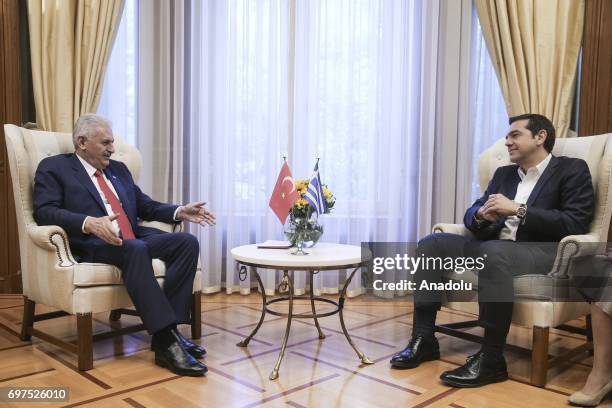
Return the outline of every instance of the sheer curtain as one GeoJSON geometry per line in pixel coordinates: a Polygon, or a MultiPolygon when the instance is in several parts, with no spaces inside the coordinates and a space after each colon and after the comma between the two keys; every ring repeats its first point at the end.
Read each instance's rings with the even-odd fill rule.
{"type": "Polygon", "coordinates": [[[123,12],[111,54],[108,62],[104,79],[102,93],[98,107],[97,113],[112,120],[114,133],[125,139],[133,145],[137,145],[137,100],[136,79],[137,65],[137,44],[138,4],[137,0],[125,0],[123,12]]]}
{"type": "MultiPolygon", "coordinates": [[[[240,281],[229,251],[235,246],[282,238],[282,228],[266,204],[285,154],[296,178],[309,178],[316,158],[321,157],[320,170],[323,180],[339,199],[332,214],[322,217],[325,228],[324,241],[355,244],[365,241],[416,241],[430,230],[432,222],[446,221],[431,216],[434,188],[441,188],[432,179],[440,164],[434,161],[434,139],[442,137],[447,144],[449,135],[434,135],[436,124],[436,94],[439,83],[437,77],[439,2],[363,0],[313,1],[227,1],[185,2],[185,22],[171,27],[184,33],[185,88],[179,109],[170,102],[184,128],[182,158],[184,200],[208,200],[208,206],[219,215],[216,228],[188,227],[201,240],[205,293],[220,291],[250,293],[252,280],[240,281]]],[[[505,134],[507,123],[504,101],[474,12],[471,19],[470,50],[460,54],[469,56],[469,132],[472,169],[468,172],[473,198],[479,195],[476,166],[479,154],[505,134]]],[[[135,27],[138,23],[136,0],[128,0],[107,76],[101,112],[114,120],[116,132],[136,143],[134,78],[137,74],[135,27]]],[[[319,274],[315,281],[315,293],[331,293],[337,291],[345,276],[344,272],[319,274]]],[[[268,294],[275,291],[279,275],[273,271],[260,271],[268,294]]],[[[361,294],[360,279],[354,279],[348,295],[361,294]]],[[[308,290],[303,279],[295,280],[298,293],[308,290]]],[[[149,131],[139,136],[139,145],[150,143],[149,131]]],[[[144,124],[153,119],[139,118],[144,124]]]]}
{"type": "MultiPolygon", "coordinates": [[[[309,178],[317,157],[321,158],[320,167],[321,177],[338,198],[332,215],[324,216],[324,241],[355,244],[365,241],[414,241],[429,218],[418,215],[430,210],[418,203],[419,192],[430,188],[434,112],[430,109],[435,99],[435,52],[430,45],[437,37],[437,2],[416,2],[371,0],[315,1],[241,1],[191,2],[190,38],[191,84],[187,117],[190,131],[188,151],[189,199],[206,199],[219,218],[213,229],[191,228],[201,241],[205,292],[219,291],[249,293],[251,280],[240,281],[229,251],[235,246],[282,238],[282,228],[268,207],[268,200],[284,156],[288,155],[295,178],[309,178]]],[[[314,284],[317,293],[336,293],[345,275],[325,272],[314,284]]],[[[274,292],[279,275],[272,271],[260,271],[267,292],[274,292]]],[[[296,276],[297,293],[305,292],[307,283],[296,276]]],[[[358,278],[348,296],[359,295],[362,289],[358,278]]]]}
{"type": "Polygon", "coordinates": [[[480,189],[477,169],[478,159],[481,153],[498,140],[506,135],[508,128],[508,116],[502,92],[489,54],[486,45],[475,8],[473,8],[470,65],[470,85],[469,128],[472,144],[471,193],[473,201],[482,194],[480,189]]]}
{"type": "MultiPolygon", "coordinates": [[[[424,54],[423,22],[426,11],[422,2],[361,0],[297,2],[296,8],[294,146],[294,175],[308,176],[317,157],[321,158],[319,168],[323,183],[327,183],[337,197],[337,203],[332,214],[324,217],[325,241],[359,245],[363,241],[415,241],[418,237],[419,180],[428,183],[428,164],[423,155],[423,143],[433,142],[433,132],[422,131],[424,96],[423,82],[424,54]]],[[[325,273],[315,276],[315,292],[336,292],[345,275],[325,273]]],[[[360,294],[360,280],[357,276],[349,290],[352,295],[360,294]]]]}
{"type": "MultiPolygon", "coordinates": [[[[203,292],[208,293],[225,289],[228,294],[237,291],[246,295],[251,289],[250,278],[240,282],[230,251],[233,247],[273,239],[282,239],[282,228],[268,208],[269,197],[282,163],[282,156],[288,153],[288,84],[287,80],[289,16],[288,1],[243,1],[228,1],[193,2],[191,13],[191,91],[187,116],[190,130],[189,145],[189,198],[193,200],[204,199],[217,216],[217,226],[210,229],[194,228],[190,230],[199,237],[202,246],[203,292]]],[[[275,292],[276,272],[260,270],[267,292],[275,292]]]]}

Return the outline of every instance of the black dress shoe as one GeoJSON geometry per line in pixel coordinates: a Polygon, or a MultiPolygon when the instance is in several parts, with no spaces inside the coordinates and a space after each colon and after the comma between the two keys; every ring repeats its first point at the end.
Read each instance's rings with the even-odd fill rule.
{"type": "Polygon", "coordinates": [[[455,387],[465,388],[472,387],[477,387],[492,383],[504,381],[508,379],[507,369],[505,360],[502,354],[492,353],[488,353],[480,351],[476,354],[468,357],[464,365],[453,370],[447,371],[441,374],[440,379],[446,384],[455,387]]]}
{"type": "Polygon", "coordinates": [[[155,351],[155,363],[159,366],[167,368],[175,374],[186,376],[203,376],[208,370],[206,366],[198,361],[184,349],[176,335],[174,336],[176,340],[169,345],[166,349],[157,348],[155,351]]]}
{"type": "Polygon", "coordinates": [[[393,368],[414,368],[420,365],[420,363],[427,361],[436,360],[440,358],[439,345],[435,336],[428,337],[419,335],[411,339],[408,345],[404,350],[392,357],[390,362],[393,368]]]}
{"type": "MultiPolygon", "coordinates": [[[[202,347],[190,341],[181,335],[177,329],[175,334],[176,334],[180,342],[183,347],[189,354],[195,358],[200,359],[206,354],[206,350],[202,347]]],[[[150,349],[151,351],[155,351],[156,347],[155,338],[154,336],[150,349]]]]}
{"type": "Polygon", "coordinates": [[[199,345],[192,342],[183,336],[178,330],[174,330],[180,341],[185,350],[194,357],[199,359],[203,357],[206,353],[205,349],[199,345]]]}

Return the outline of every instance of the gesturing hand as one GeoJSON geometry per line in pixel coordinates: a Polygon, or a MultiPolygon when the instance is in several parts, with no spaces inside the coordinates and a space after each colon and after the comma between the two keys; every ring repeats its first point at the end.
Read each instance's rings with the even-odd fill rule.
{"type": "Polygon", "coordinates": [[[210,225],[215,225],[216,221],[216,216],[203,206],[207,203],[205,202],[194,202],[181,206],[177,214],[177,219],[183,221],[187,221],[199,224],[203,226],[207,224],[210,225]]]}
{"type": "Polygon", "coordinates": [[[85,223],[84,229],[86,233],[92,233],[109,244],[117,246],[122,246],[122,239],[118,235],[118,231],[115,227],[112,222],[118,218],[120,214],[113,214],[109,216],[97,217],[88,217],[85,223]]]}
{"type": "Polygon", "coordinates": [[[502,194],[491,194],[487,201],[482,208],[484,214],[488,214],[493,212],[501,216],[515,216],[520,205],[514,201],[509,199],[502,194]]]}

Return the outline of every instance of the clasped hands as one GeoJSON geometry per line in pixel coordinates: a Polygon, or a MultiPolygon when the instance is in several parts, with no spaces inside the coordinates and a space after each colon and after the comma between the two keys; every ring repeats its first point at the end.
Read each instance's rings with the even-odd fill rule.
{"type": "MultiPolygon", "coordinates": [[[[118,246],[122,245],[122,240],[119,235],[119,230],[112,223],[119,217],[119,213],[101,217],[87,217],[84,227],[84,231],[95,235],[110,245],[118,246]]],[[[216,218],[214,214],[204,207],[207,202],[194,202],[181,206],[176,213],[176,219],[180,221],[187,221],[199,224],[203,226],[207,224],[213,226],[216,222],[216,218]]]]}
{"type": "Polygon", "coordinates": [[[476,214],[476,219],[484,220],[495,223],[503,217],[512,216],[516,215],[519,207],[519,204],[514,201],[509,199],[502,194],[491,194],[485,204],[479,208],[476,214]]]}

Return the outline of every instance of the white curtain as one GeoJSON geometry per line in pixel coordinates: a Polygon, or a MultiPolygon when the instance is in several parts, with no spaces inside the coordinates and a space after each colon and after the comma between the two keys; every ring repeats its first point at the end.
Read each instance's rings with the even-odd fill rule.
{"type": "MultiPolygon", "coordinates": [[[[168,29],[182,31],[172,36],[181,43],[184,84],[181,99],[143,97],[152,89],[139,89],[139,124],[156,123],[150,105],[173,112],[183,130],[179,136],[172,129],[168,138],[183,137],[182,159],[174,168],[183,168],[181,187],[186,201],[204,199],[219,217],[216,228],[189,227],[201,239],[204,274],[203,290],[249,293],[254,282],[239,280],[230,252],[234,246],[282,238],[282,228],[266,205],[285,154],[297,179],[310,177],[316,157],[321,157],[320,174],[338,198],[333,214],[324,216],[324,241],[357,244],[363,241],[416,241],[429,232],[434,222],[454,222],[453,213],[463,214],[467,195],[471,199],[479,194],[475,163],[481,152],[506,133],[507,125],[504,102],[471,2],[417,2],[371,0],[309,1],[238,1],[184,2],[184,24],[177,20],[168,29]],[[450,62],[459,60],[457,70],[449,69],[450,62]],[[460,109],[449,116],[457,108],[451,101],[459,100],[460,109]],[[475,164],[464,171],[466,160],[475,164]],[[446,197],[439,192],[456,191],[446,197]]],[[[104,95],[130,98],[132,64],[122,68],[109,69],[104,95]]],[[[136,0],[127,0],[123,24],[139,25],[141,36],[155,28],[154,7],[141,7],[136,14],[129,14],[136,0]]],[[[343,272],[319,274],[315,279],[315,293],[335,293],[347,275],[343,272]]],[[[153,46],[143,37],[137,71],[154,86],[154,64],[142,60],[153,46]]],[[[121,41],[122,28],[110,62],[130,60],[137,39],[121,41]]],[[[262,269],[261,274],[268,293],[274,292],[279,274],[262,269]]],[[[152,126],[139,133],[139,148],[151,150],[152,126]]],[[[116,126],[133,115],[129,106],[123,116],[119,109],[107,111],[116,126]]],[[[360,279],[356,276],[348,293],[352,296],[361,293],[360,279]]],[[[295,279],[298,293],[308,290],[304,277],[295,279]]],[[[147,156],[148,166],[164,166],[147,156]]]]}
{"type": "MultiPolygon", "coordinates": [[[[201,241],[205,292],[219,291],[249,293],[252,286],[250,279],[240,282],[230,251],[235,246],[282,238],[282,228],[268,207],[267,203],[284,155],[288,155],[294,178],[309,178],[318,156],[322,179],[336,195],[337,203],[332,214],[322,217],[325,229],[324,241],[359,245],[363,241],[413,241],[431,226],[430,206],[420,204],[419,195],[431,189],[435,108],[435,50],[430,47],[437,37],[437,2],[416,2],[371,0],[317,1],[243,1],[191,3],[191,90],[188,109],[189,127],[189,199],[209,199],[209,207],[218,214],[217,226],[211,229],[191,228],[201,241]]],[[[344,274],[327,272],[316,276],[315,293],[334,293],[345,278],[344,274]]],[[[268,293],[274,292],[279,273],[260,271],[268,293]]],[[[350,297],[362,293],[360,278],[356,278],[349,292],[350,297]]],[[[306,291],[306,279],[296,276],[297,293],[306,291]]]]}
{"type": "Polygon", "coordinates": [[[137,28],[138,2],[134,0],[125,0],[125,3],[121,20],[106,69],[101,98],[98,106],[97,113],[110,119],[113,124],[113,131],[133,145],[137,145],[137,91],[136,87],[137,81],[137,28]]]}
{"type": "MultiPolygon", "coordinates": [[[[324,217],[325,241],[358,245],[363,241],[416,241],[419,237],[419,227],[426,231],[431,227],[427,217],[419,216],[419,194],[430,189],[434,122],[427,109],[435,99],[435,82],[432,90],[426,73],[436,70],[435,59],[428,58],[428,38],[424,35],[431,21],[429,7],[435,2],[418,2],[363,0],[297,2],[295,48],[295,101],[293,139],[294,174],[306,177],[311,173],[315,158],[321,157],[319,168],[323,182],[328,184],[338,198],[332,214],[324,217]]],[[[336,292],[345,274],[320,273],[315,278],[315,292],[324,293],[336,292]]],[[[355,295],[360,293],[360,280],[358,275],[348,290],[355,295]]]]}
{"type": "Polygon", "coordinates": [[[191,92],[189,70],[190,69],[187,31],[190,2],[186,1],[148,0],[139,2],[138,104],[139,149],[144,157],[140,181],[141,187],[156,199],[165,202],[181,203],[187,201],[186,189],[189,173],[185,172],[185,156],[188,150],[189,119],[187,115],[188,97],[191,92]]]}
{"type": "MultiPolygon", "coordinates": [[[[251,289],[250,278],[240,282],[230,251],[234,246],[282,238],[282,228],[267,206],[269,197],[282,163],[281,156],[288,153],[288,86],[287,81],[289,8],[287,1],[221,1],[199,2],[191,3],[191,91],[188,109],[190,135],[188,163],[189,183],[188,191],[190,200],[208,199],[208,206],[217,214],[217,226],[210,229],[194,228],[190,230],[199,237],[202,246],[203,292],[208,293],[224,289],[228,294],[237,291],[248,295],[251,289]]],[[[276,279],[274,271],[259,270],[267,291],[274,292],[276,279]]]]}
{"type": "Polygon", "coordinates": [[[482,194],[479,184],[477,170],[477,164],[480,154],[498,140],[506,135],[509,127],[506,106],[496,73],[487,49],[475,8],[474,7],[472,21],[472,33],[470,81],[469,130],[472,142],[471,191],[472,201],[482,194]]]}

